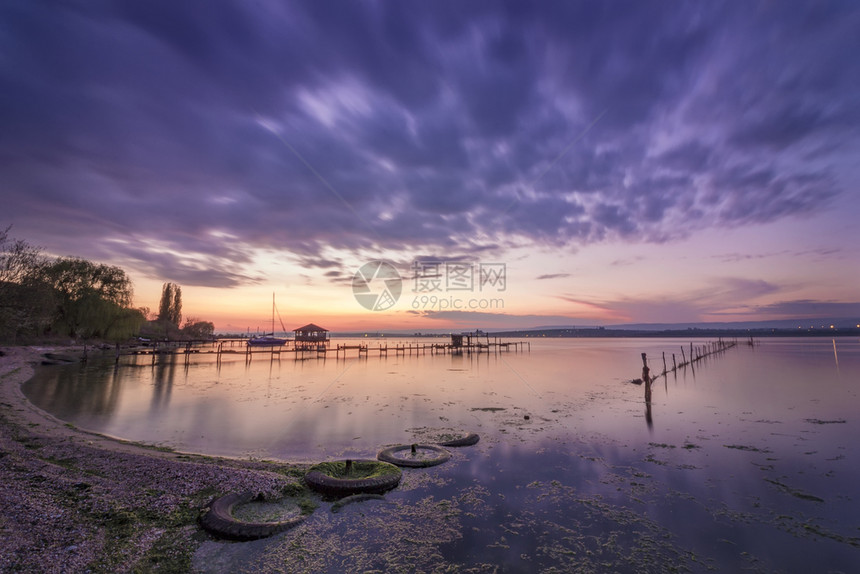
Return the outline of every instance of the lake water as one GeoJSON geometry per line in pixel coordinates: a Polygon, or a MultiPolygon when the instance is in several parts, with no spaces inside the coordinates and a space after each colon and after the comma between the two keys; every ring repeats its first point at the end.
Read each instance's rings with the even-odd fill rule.
{"type": "Polygon", "coordinates": [[[36,405],[85,429],[188,451],[243,457],[313,461],[347,457],[372,458],[383,445],[414,442],[438,432],[478,432],[479,445],[453,450],[453,460],[437,467],[404,471],[403,484],[383,500],[354,504],[333,515],[325,502],[301,529],[252,543],[205,542],[197,567],[211,571],[274,570],[320,572],[377,570],[490,572],[647,571],[857,571],[860,566],[860,420],[860,341],[854,338],[762,339],[755,348],[743,344],[654,381],[650,409],[645,405],[644,386],[628,382],[641,375],[641,352],[647,353],[653,373],[662,371],[662,354],[681,362],[681,345],[689,354],[689,341],[674,339],[532,339],[530,352],[382,356],[295,360],[289,354],[273,361],[260,354],[247,364],[241,354],[218,363],[204,354],[190,361],[140,358],[116,367],[111,362],[42,368],[23,390],[36,405]]]}

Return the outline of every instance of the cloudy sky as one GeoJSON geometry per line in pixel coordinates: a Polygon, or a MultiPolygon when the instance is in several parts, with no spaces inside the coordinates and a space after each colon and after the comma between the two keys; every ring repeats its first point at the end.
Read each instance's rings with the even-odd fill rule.
{"type": "MultiPolygon", "coordinates": [[[[855,233],[860,209],[860,65],[860,10],[855,2],[383,2],[61,1],[10,0],[0,4],[0,225],[52,254],[80,256],[125,267],[136,285],[136,305],[156,307],[163,281],[183,286],[186,313],[214,321],[219,329],[253,329],[269,320],[271,292],[288,328],[313,320],[331,329],[497,327],[860,316],[860,246],[855,233]],[[367,311],[353,296],[354,276],[365,262],[388,260],[403,277],[400,299],[367,311]]],[[[372,295],[394,286],[376,279],[365,286],[372,295]]]]}

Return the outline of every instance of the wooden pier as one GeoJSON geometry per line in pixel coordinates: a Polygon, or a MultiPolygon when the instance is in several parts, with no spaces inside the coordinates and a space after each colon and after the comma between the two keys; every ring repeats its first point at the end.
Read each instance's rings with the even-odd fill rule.
{"type": "Polygon", "coordinates": [[[497,338],[491,340],[487,338],[485,342],[451,343],[421,343],[417,342],[371,345],[366,343],[352,344],[339,344],[331,340],[328,344],[312,344],[290,341],[285,345],[268,347],[248,345],[248,339],[223,339],[199,341],[155,341],[146,343],[146,346],[135,347],[125,350],[117,349],[116,358],[117,363],[122,356],[149,357],[154,365],[158,357],[182,357],[185,364],[189,364],[193,356],[214,355],[219,363],[224,356],[241,356],[249,363],[253,358],[262,356],[274,360],[286,355],[295,360],[318,358],[324,359],[333,354],[338,359],[352,357],[368,357],[372,355],[387,357],[391,354],[398,356],[449,354],[493,353],[530,351],[530,342],[516,341],[503,341],[497,338]]]}

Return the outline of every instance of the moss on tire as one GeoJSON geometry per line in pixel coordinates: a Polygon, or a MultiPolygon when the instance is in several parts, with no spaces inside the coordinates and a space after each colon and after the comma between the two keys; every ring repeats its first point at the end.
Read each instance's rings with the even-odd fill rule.
{"type": "Polygon", "coordinates": [[[402,471],[394,465],[375,460],[357,460],[351,461],[341,460],[321,463],[312,466],[304,476],[304,480],[308,487],[325,495],[340,497],[363,493],[378,494],[395,488],[400,482],[402,475],[402,471]]]}
{"type": "Polygon", "coordinates": [[[399,466],[414,468],[424,468],[441,464],[449,460],[451,456],[449,452],[440,446],[427,444],[414,444],[412,445],[398,445],[387,448],[379,452],[377,457],[379,460],[399,466]],[[403,458],[396,456],[396,453],[406,450],[417,452],[418,449],[434,452],[436,455],[431,458],[403,458]]]}
{"type": "Polygon", "coordinates": [[[238,540],[252,540],[267,537],[298,525],[306,518],[303,514],[283,521],[269,522],[246,522],[236,519],[232,514],[232,509],[237,505],[250,502],[256,498],[253,492],[248,491],[240,494],[233,493],[213,499],[205,509],[200,518],[201,525],[209,532],[223,538],[238,540]]]}

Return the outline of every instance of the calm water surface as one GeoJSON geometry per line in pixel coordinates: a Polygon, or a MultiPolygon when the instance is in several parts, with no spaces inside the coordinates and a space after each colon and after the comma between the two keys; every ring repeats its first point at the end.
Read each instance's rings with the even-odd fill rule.
{"type": "Polygon", "coordinates": [[[764,339],[754,348],[742,345],[654,382],[650,409],[644,401],[644,387],[626,382],[640,375],[642,351],[648,353],[652,371],[662,371],[662,352],[670,367],[690,341],[660,339],[532,341],[530,353],[399,356],[295,361],[287,356],[273,362],[259,354],[248,365],[241,355],[217,365],[212,357],[198,356],[189,364],[144,358],[116,367],[111,363],[43,368],[23,389],[33,403],[81,427],[116,436],[203,453],[312,461],[344,457],[373,457],[382,445],[414,441],[443,430],[479,432],[480,444],[455,451],[451,462],[430,469],[405,471],[403,484],[383,501],[352,505],[340,514],[328,513],[326,503],[309,519],[307,529],[252,543],[205,542],[196,567],[211,571],[271,570],[332,572],[403,567],[426,571],[447,568],[478,572],[595,571],[857,571],[860,566],[860,446],[855,438],[860,432],[860,340],[838,339],[764,339]]]}

